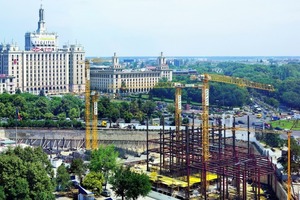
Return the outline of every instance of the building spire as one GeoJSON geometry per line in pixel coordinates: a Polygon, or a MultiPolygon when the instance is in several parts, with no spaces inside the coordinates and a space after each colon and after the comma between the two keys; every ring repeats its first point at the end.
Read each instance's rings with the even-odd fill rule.
{"type": "Polygon", "coordinates": [[[41,6],[39,10],[39,16],[38,27],[37,31],[38,33],[42,33],[46,31],[44,17],[44,9],[42,7],[42,3],[41,6]]]}

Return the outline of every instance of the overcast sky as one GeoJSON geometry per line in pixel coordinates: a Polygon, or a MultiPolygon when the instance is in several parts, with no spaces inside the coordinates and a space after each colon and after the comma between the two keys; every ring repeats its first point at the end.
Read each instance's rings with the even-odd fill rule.
{"type": "MultiPolygon", "coordinates": [[[[300,0],[295,0],[43,0],[42,4],[45,11],[46,30],[58,33],[60,46],[66,43],[81,43],[85,48],[87,56],[112,56],[114,51],[121,56],[157,56],[162,50],[166,56],[300,56],[300,0]]],[[[38,12],[41,2],[40,0],[0,0],[0,42],[7,42],[16,41],[24,50],[24,34],[28,31],[33,31],[37,30],[38,12]]]]}

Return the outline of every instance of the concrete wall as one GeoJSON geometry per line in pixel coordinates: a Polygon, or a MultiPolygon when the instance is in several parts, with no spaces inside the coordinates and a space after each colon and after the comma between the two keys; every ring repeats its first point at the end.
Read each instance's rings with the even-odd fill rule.
{"type": "MultiPolygon", "coordinates": [[[[17,129],[17,137],[20,139],[41,139],[45,136],[45,139],[81,139],[85,138],[85,130],[61,130],[45,129],[41,130],[33,129],[17,129]]],[[[146,131],[140,131],[121,129],[102,129],[98,131],[98,138],[101,140],[123,140],[142,141],[146,141],[146,131]]],[[[16,129],[0,129],[0,134],[4,132],[5,137],[14,139],[16,135],[16,129]]],[[[159,131],[149,131],[149,139],[159,138],[159,131]]]]}
{"type": "MultiPolygon", "coordinates": [[[[112,144],[117,147],[128,150],[136,152],[142,152],[146,150],[146,131],[133,130],[121,129],[99,129],[98,134],[99,144],[112,144]]],[[[76,147],[81,144],[85,137],[85,130],[59,130],[45,129],[41,130],[33,129],[17,129],[17,138],[23,140],[22,143],[29,139],[37,141],[33,144],[41,145],[44,137],[46,141],[47,140],[62,140],[63,138],[66,140],[74,139],[77,140],[78,144],[74,141],[71,146],[76,147]]],[[[6,137],[14,140],[16,137],[16,129],[0,129],[0,135],[2,131],[2,134],[6,137]]],[[[149,131],[149,139],[159,139],[159,131],[149,131]]],[[[149,148],[151,149],[157,147],[154,143],[149,143],[149,148]]],[[[53,141],[52,145],[56,143],[53,141]]]]}

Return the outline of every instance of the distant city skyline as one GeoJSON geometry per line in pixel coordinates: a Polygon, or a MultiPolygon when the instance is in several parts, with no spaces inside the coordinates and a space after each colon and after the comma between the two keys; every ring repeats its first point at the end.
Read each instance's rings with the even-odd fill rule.
{"type": "Polygon", "coordinates": [[[294,0],[283,1],[279,0],[217,0],[213,1],[209,0],[109,0],[63,0],[59,1],[49,0],[28,0],[24,1],[16,0],[5,1],[0,0],[1,13],[0,34],[0,43],[16,42],[24,50],[24,36],[25,32],[37,30],[38,15],[37,11],[42,3],[45,10],[45,23],[48,31],[59,33],[59,47],[69,42],[71,44],[77,42],[83,45],[87,56],[98,56],[103,57],[112,56],[115,51],[118,56],[158,56],[162,50],[165,56],[275,56],[300,56],[300,1],[294,0]]]}

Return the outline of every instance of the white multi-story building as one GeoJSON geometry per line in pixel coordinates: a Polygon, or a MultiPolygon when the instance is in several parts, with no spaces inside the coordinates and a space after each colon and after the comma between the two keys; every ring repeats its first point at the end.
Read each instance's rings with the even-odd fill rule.
{"type": "Polygon", "coordinates": [[[158,59],[158,65],[157,67],[138,69],[125,69],[119,64],[119,60],[115,53],[112,59],[112,66],[109,67],[105,66],[95,67],[91,67],[90,71],[91,75],[91,89],[115,94],[121,93],[121,88],[127,88],[122,92],[131,93],[142,93],[147,92],[154,87],[161,78],[165,78],[170,81],[172,81],[172,71],[166,63],[166,59],[163,55],[163,52],[158,59]]]}
{"type": "Polygon", "coordinates": [[[19,89],[23,92],[27,92],[35,94],[39,94],[42,90],[47,94],[77,93],[81,93],[85,91],[85,55],[84,48],[80,45],[65,45],[61,48],[58,47],[58,35],[55,33],[50,33],[46,30],[44,18],[44,10],[41,6],[39,10],[38,30],[34,32],[29,32],[25,34],[25,50],[20,50],[16,44],[0,44],[0,74],[5,74],[15,77],[15,89],[19,89]]]}
{"type": "Polygon", "coordinates": [[[5,75],[6,74],[0,74],[0,94],[6,92],[11,94],[15,93],[15,90],[14,77],[5,75]]]}

